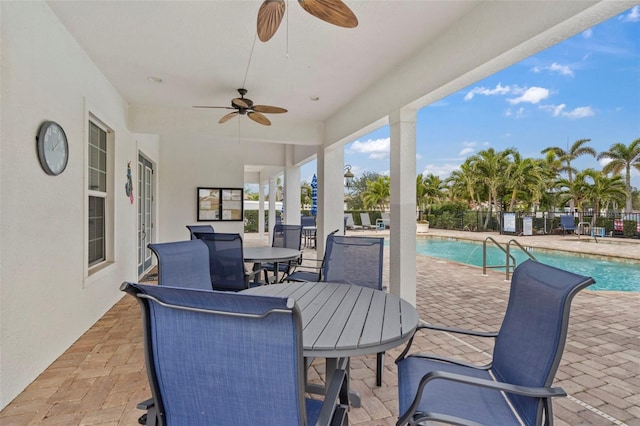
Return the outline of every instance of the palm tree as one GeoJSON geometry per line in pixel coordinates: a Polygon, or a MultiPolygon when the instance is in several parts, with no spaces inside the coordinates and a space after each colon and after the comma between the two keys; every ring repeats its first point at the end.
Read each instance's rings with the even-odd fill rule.
{"type": "Polygon", "coordinates": [[[627,146],[621,143],[616,143],[610,146],[609,151],[602,152],[597,156],[597,160],[606,159],[612,160],[604,166],[603,171],[606,174],[611,172],[615,175],[620,175],[623,169],[625,172],[625,180],[626,198],[625,211],[629,213],[632,209],[632,190],[630,178],[632,166],[640,171],[640,137],[627,146]]]}
{"type": "MultiPolygon", "coordinates": [[[[579,139],[572,144],[570,148],[566,151],[559,147],[549,147],[542,150],[541,153],[545,154],[551,151],[553,151],[564,166],[559,170],[567,173],[569,183],[573,183],[573,176],[576,171],[576,169],[572,167],[572,161],[583,155],[589,155],[596,156],[596,152],[592,147],[583,146],[591,139],[579,139]]],[[[569,200],[571,210],[575,209],[575,200],[569,200]]]]}
{"type": "Polygon", "coordinates": [[[427,204],[428,208],[428,214],[430,214],[432,205],[437,203],[445,197],[446,187],[445,183],[438,175],[429,174],[423,179],[424,188],[425,188],[423,197],[427,204]]]}
{"type": "Polygon", "coordinates": [[[496,152],[493,148],[489,148],[478,153],[470,158],[474,169],[478,174],[480,180],[486,188],[488,196],[489,213],[485,219],[483,230],[487,228],[492,212],[493,205],[498,203],[498,190],[500,186],[504,181],[503,179],[507,165],[506,158],[510,154],[510,150],[500,152],[496,152]]]}
{"type": "Polygon", "coordinates": [[[582,177],[584,201],[590,203],[593,208],[593,213],[591,227],[595,226],[595,218],[599,213],[602,206],[606,207],[610,202],[621,202],[626,196],[625,185],[620,175],[615,175],[610,177],[603,173],[592,169],[586,169],[581,172],[582,177]]]}
{"type": "Polygon", "coordinates": [[[508,211],[514,211],[515,204],[519,194],[521,198],[526,198],[530,201],[538,203],[541,197],[539,190],[539,184],[542,180],[542,170],[538,161],[530,158],[523,158],[516,149],[512,149],[510,153],[511,161],[507,166],[506,175],[506,187],[511,190],[511,196],[508,211]]]}
{"type": "Polygon", "coordinates": [[[367,182],[367,190],[362,195],[362,199],[366,208],[377,206],[382,211],[384,211],[390,197],[390,176],[379,176],[377,180],[367,182]]]}
{"type": "Polygon", "coordinates": [[[470,203],[472,208],[480,204],[479,193],[478,189],[479,179],[478,174],[474,171],[472,163],[468,158],[464,163],[460,165],[459,170],[454,170],[446,180],[450,188],[450,192],[458,197],[466,200],[470,203]]]}

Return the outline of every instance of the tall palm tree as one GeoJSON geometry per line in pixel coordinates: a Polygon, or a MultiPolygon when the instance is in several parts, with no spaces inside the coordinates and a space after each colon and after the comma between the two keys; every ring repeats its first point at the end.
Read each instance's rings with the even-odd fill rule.
{"type": "Polygon", "coordinates": [[[458,197],[466,200],[470,203],[472,208],[480,204],[479,194],[482,190],[478,190],[479,181],[479,177],[473,168],[472,162],[468,159],[460,165],[459,170],[454,170],[446,180],[449,185],[450,191],[458,197]]]}
{"type": "Polygon", "coordinates": [[[612,160],[604,166],[603,171],[606,174],[611,172],[615,175],[620,175],[623,169],[625,172],[625,180],[626,198],[625,211],[629,213],[632,209],[632,190],[630,178],[632,167],[640,171],[640,137],[627,146],[621,143],[616,143],[611,146],[608,151],[601,152],[597,157],[598,160],[605,159],[612,160]]]}
{"type": "Polygon", "coordinates": [[[424,199],[427,204],[428,208],[428,214],[430,214],[432,205],[437,203],[444,198],[446,189],[445,183],[438,175],[429,174],[424,178],[423,182],[425,190],[423,196],[424,199]]]}
{"type": "Polygon", "coordinates": [[[523,158],[517,150],[514,149],[510,151],[511,161],[507,166],[506,175],[506,188],[511,190],[511,196],[508,211],[514,211],[515,204],[519,194],[527,198],[525,201],[531,201],[537,204],[541,197],[537,190],[542,179],[542,170],[538,161],[530,158],[523,158]]]}
{"type": "Polygon", "coordinates": [[[367,182],[367,190],[362,195],[362,199],[364,203],[365,207],[369,208],[375,206],[377,206],[381,211],[385,210],[385,207],[389,201],[390,195],[390,176],[379,176],[377,180],[367,182]]]}
{"type": "Polygon", "coordinates": [[[495,151],[493,147],[479,152],[470,158],[472,162],[474,170],[476,170],[481,181],[486,188],[488,195],[489,214],[485,219],[483,227],[486,230],[489,220],[492,215],[493,205],[498,203],[498,189],[503,182],[507,164],[506,157],[510,154],[510,150],[499,152],[495,151]]]}
{"type": "MultiPolygon", "coordinates": [[[[567,151],[559,147],[549,147],[542,150],[541,153],[545,154],[551,151],[553,151],[564,166],[560,170],[567,173],[569,183],[573,183],[573,176],[576,172],[576,169],[572,165],[572,161],[583,155],[587,155],[596,156],[596,152],[592,147],[584,146],[586,143],[590,142],[590,139],[580,139],[575,141],[567,151]]],[[[575,205],[575,200],[569,200],[571,210],[573,211],[575,205]]]]}

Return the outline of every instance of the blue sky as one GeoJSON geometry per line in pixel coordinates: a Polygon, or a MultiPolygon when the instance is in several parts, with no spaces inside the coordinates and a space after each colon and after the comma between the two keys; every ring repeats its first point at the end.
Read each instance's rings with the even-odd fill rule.
{"type": "MultiPolygon", "coordinates": [[[[445,178],[468,157],[480,151],[491,147],[498,150],[514,147],[524,156],[542,158],[540,151],[546,147],[559,146],[566,150],[576,139],[591,138],[590,146],[600,153],[618,141],[627,145],[640,136],[640,5],[543,51],[420,110],[417,123],[417,173],[433,173],[445,178]]],[[[389,174],[389,128],[385,126],[345,146],[345,163],[353,166],[352,171],[358,176],[365,171],[389,174]]],[[[591,167],[601,170],[602,164],[592,157],[581,157],[574,166],[580,169],[591,167]]],[[[317,168],[314,160],[301,168],[301,179],[309,183],[317,168]]],[[[640,189],[640,173],[636,171],[632,175],[632,185],[640,189]]]]}

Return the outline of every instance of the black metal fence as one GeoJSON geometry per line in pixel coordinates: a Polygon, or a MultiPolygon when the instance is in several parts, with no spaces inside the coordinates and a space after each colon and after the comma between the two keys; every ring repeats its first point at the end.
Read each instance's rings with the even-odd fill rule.
{"type": "Polygon", "coordinates": [[[422,215],[428,219],[430,228],[472,231],[472,232],[489,231],[518,235],[540,235],[559,234],[563,233],[560,216],[565,215],[573,215],[576,231],[588,234],[597,227],[597,235],[601,235],[617,237],[640,238],[640,213],[609,213],[605,215],[599,215],[594,218],[592,212],[576,212],[572,214],[564,212],[541,212],[533,213],[511,212],[494,212],[490,215],[486,212],[465,210],[467,211],[445,211],[422,215]]]}

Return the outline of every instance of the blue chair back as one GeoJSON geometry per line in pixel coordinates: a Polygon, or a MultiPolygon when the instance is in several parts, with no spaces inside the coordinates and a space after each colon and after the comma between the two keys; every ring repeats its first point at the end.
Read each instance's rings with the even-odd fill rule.
{"type": "Polygon", "coordinates": [[[561,215],[560,217],[561,223],[561,227],[565,230],[574,230],[575,228],[575,220],[573,216],[569,215],[561,215]]]}
{"type": "Polygon", "coordinates": [[[186,226],[190,233],[190,239],[193,240],[197,239],[194,234],[195,232],[206,233],[214,233],[215,231],[212,225],[188,225],[186,226]]]}
{"type": "Polygon", "coordinates": [[[197,232],[193,234],[208,247],[210,279],[214,290],[224,290],[239,291],[248,288],[248,281],[244,264],[243,243],[240,234],[232,233],[201,233],[197,232]]]}
{"type": "Polygon", "coordinates": [[[161,243],[151,243],[148,246],[156,256],[158,261],[158,285],[164,286],[181,287],[206,290],[212,290],[211,281],[209,271],[209,251],[204,243],[198,240],[188,240],[184,241],[161,243]]]}
{"type": "MultiPolygon", "coordinates": [[[[551,385],[562,356],[567,333],[571,301],[576,293],[594,282],[592,278],[579,275],[530,260],[527,260],[516,268],[513,275],[507,309],[494,347],[492,368],[497,380],[525,386],[547,387],[551,385]]],[[[525,413],[525,418],[530,419],[540,418],[542,411],[542,403],[533,398],[511,394],[507,394],[510,401],[519,413],[525,413]]]]}
{"type": "Polygon", "coordinates": [[[383,260],[384,238],[378,237],[365,237],[339,236],[331,234],[327,238],[322,274],[323,281],[353,284],[382,290],[382,278],[383,260]]]}
{"type": "Polygon", "coordinates": [[[293,249],[300,250],[301,246],[302,229],[302,225],[288,225],[280,224],[274,226],[274,230],[272,243],[272,247],[290,248],[293,249]]]}
{"type": "Polygon", "coordinates": [[[301,216],[301,226],[304,227],[311,227],[316,226],[316,224],[315,217],[311,216],[301,216]]]}
{"type": "Polygon", "coordinates": [[[303,425],[306,420],[301,322],[299,310],[292,299],[276,297],[255,296],[225,292],[204,291],[124,283],[121,289],[139,300],[143,315],[146,365],[155,405],[163,422],[170,425],[246,425],[251,424],[274,425],[303,425]]]}

